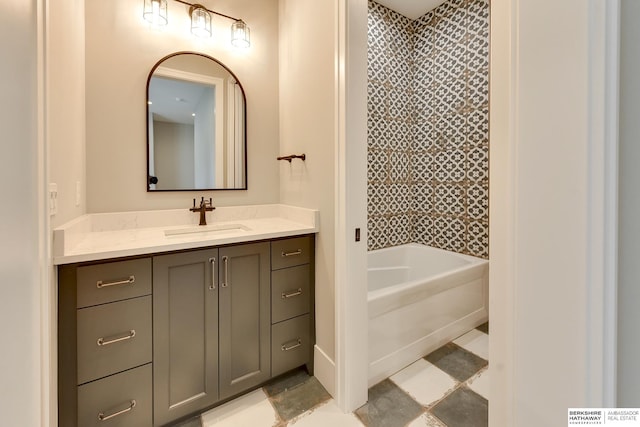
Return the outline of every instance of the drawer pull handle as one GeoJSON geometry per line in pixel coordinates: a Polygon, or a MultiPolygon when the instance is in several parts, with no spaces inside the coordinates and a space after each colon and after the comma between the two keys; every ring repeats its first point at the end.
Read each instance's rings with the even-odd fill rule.
{"type": "Polygon", "coordinates": [[[122,410],[109,415],[105,415],[102,411],[98,415],[98,420],[101,421],[106,421],[115,417],[122,415],[131,411],[137,404],[135,400],[131,400],[130,402],[130,406],[129,407],[122,410]]]}
{"type": "Polygon", "coordinates": [[[290,252],[286,252],[282,251],[281,254],[282,257],[287,257],[301,255],[303,251],[301,250],[303,249],[298,249],[298,250],[290,252]]]}
{"type": "Polygon", "coordinates": [[[100,346],[104,346],[131,339],[136,336],[136,331],[134,330],[130,330],[128,335],[122,337],[109,340],[105,340],[104,338],[99,338],[97,341],[97,345],[100,346]]]}
{"type": "Polygon", "coordinates": [[[298,296],[302,294],[302,288],[298,288],[297,291],[296,291],[289,293],[284,293],[286,292],[281,293],[281,298],[283,299],[287,299],[293,297],[298,296]]]}
{"type": "Polygon", "coordinates": [[[97,281],[97,288],[99,289],[107,287],[131,284],[135,282],[135,276],[131,275],[128,279],[112,282],[108,282],[106,283],[102,281],[97,281]]]}
{"type": "Polygon", "coordinates": [[[289,343],[286,343],[281,346],[281,350],[284,351],[289,351],[299,347],[302,345],[302,341],[299,337],[298,339],[293,341],[292,340],[293,344],[289,343]]]}

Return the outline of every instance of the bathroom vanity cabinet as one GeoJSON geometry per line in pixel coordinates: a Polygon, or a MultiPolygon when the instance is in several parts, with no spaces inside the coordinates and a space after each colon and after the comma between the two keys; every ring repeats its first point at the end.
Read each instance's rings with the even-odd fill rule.
{"type": "Polygon", "coordinates": [[[313,371],[312,350],[314,343],[314,235],[157,254],[122,259],[59,266],[59,425],[67,427],[114,426],[163,426],[213,406],[259,386],[271,378],[302,365],[313,371]]]}

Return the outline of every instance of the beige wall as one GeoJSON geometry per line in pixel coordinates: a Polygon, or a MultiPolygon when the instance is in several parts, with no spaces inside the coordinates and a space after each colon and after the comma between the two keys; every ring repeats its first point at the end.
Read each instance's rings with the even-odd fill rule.
{"type": "Polygon", "coordinates": [[[335,176],[334,172],[335,154],[335,105],[334,70],[336,24],[334,14],[335,3],[331,1],[293,0],[280,0],[280,153],[284,155],[306,153],[306,161],[280,162],[280,199],[282,203],[320,210],[320,232],[317,237],[316,250],[316,318],[317,346],[331,359],[335,360],[335,323],[334,319],[335,279],[334,246],[335,242],[334,215],[335,176]]]}
{"type": "Polygon", "coordinates": [[[251,48],[245,51],[233,50],[228,41],[231,21],[213,17],[214,38],[205,40],[196,38],[189,33],[188,7],[177,2],[169,2],[169,26],[153,30],[142,18],[143,1],[113,0],[108,2],[86,1],[86,129],[87,209],[89,213],[188,207],[192,198],[202,196],[213,197],[215,206],[278,203],[279,180],[277,156],[279,151],[278,114],[278,0],[222,0],[202,3],[222,13],[244,19],[251,29],[251,48]],[[177,51],[198,51],[214,57],[233,70],[244,87],[247,99],[248,191],[146,193],[146,133],[145,98],[148,73],[160,58],[177,51]]]}
{"type": "Polygon", "coordinates": [[[48,109],[47,132],[49,152],[49,182],[56,183],[58,188],[58,213],[51,218],[52,228],[60,225],[86,212],[85,145],[85,87],[84,0],[59,0],[48,10],[47,71],[47,95],[48,109]],[[80,183],[80,198],[76,206],[76,183],[80,183]]]}
{"type": "Polygon", "coordinates": [[[0,233],[2,240],[0,247],[0,318],[3,342],[0,354],[0,409],[2,426],[41,427],[45,409],[41,404],[48,377],[42,375],[47,369],[40,356],[42,349],[41,335],[43,320],[41,285],[43,215],[41,202],[42,156],[39,134],[40,124],[38,117],[39,88],[38,17],[36,0],[3,0],[0,4],[0,55],[3,61],[0,69],[0,127],[3,136],[0,145],[0,177],[4,184],[0,192],[0,233]]]}
{"type": "Polygon", "coordinates": [[[610,95],[608,45],[608,9],[614,2],[600,0],[591,2],[542,0],[536,1],[503,0],[491,2],[490,183],[490,326],[489,344],[491,367],[489,425],[528,427],[565,425],[568,408],[605,407],[607,374],[605,322],[610,313],[607,301],[611,277],[606,266],[612,256],[606,253],[611,223],[605,193],[610,187],[608,180],[609,113],[611,106],[603,100],[610,95]],[[544,13],[552,7],[553,14],[544,13]]]}

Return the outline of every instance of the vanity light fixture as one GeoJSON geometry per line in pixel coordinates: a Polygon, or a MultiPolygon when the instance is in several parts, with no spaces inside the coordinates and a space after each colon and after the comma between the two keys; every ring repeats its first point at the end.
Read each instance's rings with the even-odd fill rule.
{"type": "Polygon", "coordinates": [[[153,25],[159,26],[167,25],[168,21],[167,4],[167,0],[144,0],[143,16],[145,20],[153,25]]]}
{"type": "Polygon", "coordinates": [[[250,45],[250,30],[244,21],[240,20],[236,20],[232,25],[231,30],[231,44],[236,47],[243,48],[248,48],[250,45]]]}
{"type": "MultiPolygon", "coordinates": [[[[173,0],[179,3],[189,6],[189,13],[191,20],[191,32],[200,37],[211,37],[212,33],[211,20],[211,14],[213,14],[234,21],[231,27],[231,43],[234,47],[245,48],[250,47],[250,29],[243,20],[226,15],[207,8],[200,4],[194,4],[181,0],[173,0]]],[[[165,25],[168,23],[167,8],[167,0],[144,0],[144,9],[143,16],[147,21],[157,25],[165,25]]]]}
{"type": "Polygon", "coordinates": [[[211,26],[211,15],[203,5],[195,4],[190,7],[189,12],[191,19],[191,33],[199,37],[211,37],[212,33],[211,26]]]}

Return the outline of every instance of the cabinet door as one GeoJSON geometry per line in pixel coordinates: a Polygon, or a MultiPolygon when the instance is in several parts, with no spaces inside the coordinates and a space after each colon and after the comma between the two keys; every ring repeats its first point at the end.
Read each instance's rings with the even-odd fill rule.
{"type": "Polygon", "coordinates": [[[218,399],[218,286],[217,280],[218,260],[218,249],[205,250],[153,257],[153,283],[154,415],[154,425],[159,426],[214,404],[218,399]]]}
{"type": "Polygon", "coordinates": [[[220,289],[219,293],[220,325],[220,398],[226,398],[241,392],[270,378],[270,246],[267,242],[234,246],[219,249],[220,267],[220,289]]]}

